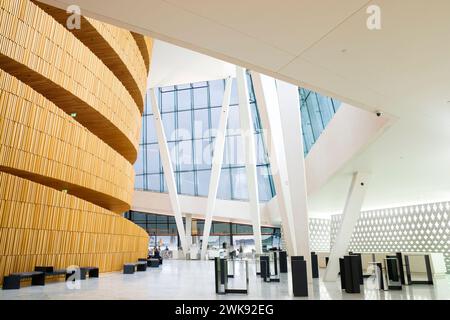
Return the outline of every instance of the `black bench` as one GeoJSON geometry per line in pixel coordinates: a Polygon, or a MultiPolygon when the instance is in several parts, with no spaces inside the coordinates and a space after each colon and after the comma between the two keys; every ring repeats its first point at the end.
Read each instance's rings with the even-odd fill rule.
{"type": "Polygon", "coordinates": [[[149,256],[148,260],[149,259],[158,259],[159,263],[159,264],[163,264],[163,258],[161,256],[155,257],[157,256],[149,256]]]}
{"type": "Polygon", "coordinates": [[[68,278],[72,273],[68,273],[66,269],[54,269],[54,267],[52,266],[36,266],[34,271],[37,272],[42,272],[46,275],[44,276],[53,276],[64,275],[66,281],[68,278]]]}
{"type": "MultiPolygon", "coordinates": [[[[45,273],[45,276],[50,276],[65,275],[65,280],[66,280],[71,276],[75,274],[75,270],[71,270],[70,272],[66,269],[54,269],[54,267],[50,266],[37,266],[36,268],[35,266],[35,271],[40,271],[45,273]]],[[[99,276],[99,268],[97,267],[80,267],[80,280],[85,280],[88,274],[90,278],[98,278],[99,276]]]]}
{"type": "Polygon", "coordinates": [[[140,258],[139,257],[138,262],[145,262],[147,263],[147,267],[150,267],[150,259],[144,258],[140,258]]]}
{"type": "Polygon", "coordinates": [[[147,267],[147,262],[145,261],[137,261],[139,262],[132,263],[128,263],[124,264],[123,271],[124,274],[134,274],[136,270],[137,271],[146,271],[147,267]]]}
{"type": "Polygon", "coordinates": [[[156,268],[158,268],[161,263],[161,260],[157,258],[149,258],[147,259],[143,258],[139,258],[138,261],[141,262],[145,262],[147,265],[147,267],[156,268]]]}
{"type": "Polygon", "coordinates": [[[36,271],[34,272],[13,273],[13,274],[4,277],[3,285],[3,289],[5,290],[12,289],[20,289],[20,281],[23,280],[32,278],[31,279],[31,285],[34,286],[44,286],[45,284],[45,273],[40,271],[36,271]]]}
{"type": "MultiPolygon", "coordinates": [[[[81,280],[85,280],[87,275],[90,277],[88,278],[98,278],[99,276],[99,268],[97,267],[81,267],[80,270],[80,278],[81,280]]],[[[74,273],[73,271],[72,275],[74,273]]]]}
{"type": "Polygon", "coordinates": [[[160,259],[152,258],[147,260],[149,260],[149,266],[153,268],[158,268],[161,263],[159,260],[160,259]]]}

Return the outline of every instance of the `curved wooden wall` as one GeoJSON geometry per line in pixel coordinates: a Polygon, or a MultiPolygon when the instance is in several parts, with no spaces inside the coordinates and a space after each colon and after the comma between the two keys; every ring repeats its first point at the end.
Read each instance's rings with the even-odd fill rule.
{"type": "MultiPolygon", "coordinates": [[[[5,275],[13,272],[33,270],[35,265],[50,265],[60,268],[65,268],[71,265],[86,266],[98,266],[101,272],[120,270],[125,261],[134,261],[147,254],[148,234],[130,221],[116,214],[90,203],[48,187],[5,173],[0,172],[0,275],[5,275]]],[[[1,283],[4,277],[0,277],[1,283]]]]}
{"type": "Polygon", "coordinates": [[[131,33],[137,44],[145,63],[148,72],[150,68],[150,58],[153,46],[153,42],[151,38],[146,37],[140,34],[133,32],[131,32],[131,33]]]}
{"type": "Polygon", "coordinates": [[[148,235],[143,229],[123,218],[120,214],[130,208],[134,182],[133,164],[136,159],[144,97],[151,54],[151,39],[87,18],[81,18],[92,41],[87,40],[82,32],[72,32],[65,28],[63,15],[55,9],[30,0],[0,0],[0,274],[0,284],[4,276],[13,272],[32,271],[36,265],[52,265],[60,269],[72,265],[100,267],[100,272],[120,270],[125,263],[147,255],[148,235]]]}
{"type": "Polygon", "coordinates": [[[1,7],[2,21],[0,28],[0,62],[2,69],[21,80],[47,98],[68,113],[77,113],[77,120],[83,125],[132,162],[136,161],[141,119],[139,109],[129,93],[124,86],[96,55],[70,32],[36,5],[27,0],[4,1],[5,7],[1,7]],[[20,7],[19,11],[13,8],[20,7]]]}
{"type": "MultiPolygon", "coordinates": [[[[143,99],[146,89],[148,70],[136,41],[132,41],[133,37],[129,31],[86,17],[81,17],[81,28],[70,31],[97,56],[118,78],[128,90],[142,113],[144,104],[143,99]],[[130,45],[123,46],[123,42],[130,45]]],[[[65,25],[67,21],[67,13],[63,10],[34,0],[32,1],[61,24],[65,25]]]]}
{"type": "Polygon", "coordinates": [[[134,173],[132,164],[105,143],[44,97],[29,87],[0,69],[0,88],[2,104],[7,107],[0,109],[0,167],[2,171],[13,172],[20,176],[25,176],[29,179],[61,190],[66,188],[69,193],[81,198],[95,203],[107,209],[120,213],[128,210],[132,199],[132,192],[134,184],[134,173]]]}

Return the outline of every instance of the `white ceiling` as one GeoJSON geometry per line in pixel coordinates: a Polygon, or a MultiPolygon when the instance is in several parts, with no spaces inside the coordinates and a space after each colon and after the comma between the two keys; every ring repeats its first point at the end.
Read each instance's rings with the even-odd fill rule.
{"type": "Polygon", "coordinates": [[[120,0],[44,0],[64,8],[69,4],[80,4],[83,13],[153,37],[279,78],[340,99],[350,104],[370,110],[381,110],[399,119],[389,130],[346,165],[311,201],[310,208],[314,214],[328,214],[342,209],[352,171],[363,170],[372,172],[371,184],[364,205],[365,209],[395,205],[446,200],[450,199],[450,98],[450,1],[446,0],[344,0],[286,0],[280,1],[258,0],[203,1],[199,0],[143,0],[127,1],[127,10],[123,10],[124,2],[120,0]],[[367,14],[366,9],[371,3],[381,7],[382,30],[370,31],[366,26],[367,14]]]}
{"type": "Polygon", "coordinates": [[[235,66],[226,62],[183,48],[159,40],[155,40],[153,44],[153,49],[150,72],[148,82],[148,88],[169,86],[204,81],[223,79],[230,76],[235,78],[235,66]]]}

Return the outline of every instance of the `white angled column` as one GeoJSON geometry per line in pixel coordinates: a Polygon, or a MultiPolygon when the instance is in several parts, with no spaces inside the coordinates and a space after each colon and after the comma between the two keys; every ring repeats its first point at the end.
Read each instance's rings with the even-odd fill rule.
{"type": "Polygon", "coordinates": [[[213,153],[211,174],[209,188],[205,218],[205,223],[203,233],[201,253],[201,259],[205,259],[206,255],[212,221],[212,219],[216,204],[218,188],[220,179],[220,174],[223,162],[225,139],[229,109],[232,83],[231,78],[227,78],[225,88],[218,131],[217,132],[214,144],[214,149],[213,153]]]}
{"type": "Polygon", "coordinates": [[[178,232],[184,256],[185,257],[190,248],[189,248],[183,223],[182,214],[177,191],[175,178],[167,142],[158,105],[155,89],[151,89],[151,97],[153,116],[155,124],[155,128],[156,132],[165,179],[167,184],[169,197],[170,199],[172,209],[174,213],[178,232]]]}
{"type": "Polygon", "coordinates": [[[285,155],[288,181],[285,182],[289,195],[292,211],[293,231],[295,235],[295,255],[303,256],[307,263],[307,270],[308,282],[312,282],[311,262],[309,240],[309,219],[307,203],[307,192],[305,168],[304,149],[302,135],[299,92],[297,86],[282,81],[276,80],[280,113],[282,133],[285,149],[285,155]]]}
{"type": "Polygon", "coordinates": [[[249,201],[249,207],[252,220],[252,224],[255,241],[255,249],[257,254],[262,254],[262,246],[261,229],[258,187],[256,164],[257,166],[255,140],[254,135],[255,129],[253,125],[252,117],[249,100],[248,87],[246,73],[244,68],[238,67],[236,69],[237,84],[240,115],[240,122],[243,150],[245,157],[245,161],[247,181],[249,201]]]}
{"type": "Polygon", "coordinates": [[[192,214],[187,214],[185,215],[186,227],[186,236],[188,248],[191,248],[192,244],[192,214]]]}
{"type": "Polygon", "coordinates": [[[267,149],[270,161],[271,171],[276,191],[277,202],[279,207],[281,222],[283,229],[287,250],[289,255],[295,255],[295,240],[294,225],[292,215],[292,209],[290,201],[287,171],[285,153],[285,147],[283,137],[276,84],[274,78],[260,74],[256,72],[252,72],[253,84],[262,126],[264,130],[266,139],[267,149]]]}
{"type": "Polygon", "coordinates": [[[349,191],[347,197],[342,218],[341,225],[336,237],[335,242],[331,250],[328,264],[325,272],[323,278],[324,281],[333,282],[337,280],[339,269],[339,259],[346,254],[355,227],[360,216],[362,206],[366,192],[369,175],[365,173],[356,172],[353,176],[349,191]]]}

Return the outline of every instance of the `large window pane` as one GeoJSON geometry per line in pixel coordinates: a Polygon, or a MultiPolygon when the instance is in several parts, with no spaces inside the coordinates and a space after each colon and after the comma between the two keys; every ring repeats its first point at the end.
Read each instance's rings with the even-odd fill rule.
{"type": "Polygon", "coordinates": [[[160,180],[160,174],[148,174],[150,175],[146,175],[145,178],[147,180],[147,184],[148,190],[152,191],[159,192],[161,191],[160,180]]]}
{"type": "Polygon", "coordinates": [[[168,220],[168,216],[162,215],[157,215],[157,222],[158,224],[161,223],[167,224],[168,220]]]}
{"type": "Polygon", "coordinates": [[[209,114],[208,109],[200,109],[194,111],[194,138],[197,139],[205,138],[209,137],[211,133],[209,129],[209,114]]]}
{"type": "Polygon", "coordinates": [[[212,131],[211,132],[211,136],[216,136],[217,131],[219,126],[221,110],[221,108],[212,108],[210,109],[211,115],[211,127],[212,131]]]}
{"type": "Polygon", "coordinates": [[[144,189],[143,182],[143,176],[141,175],[136,175],[135,180],[135,189],[140,190],[144,189]]]}
{"type": "Polygon", "coordinates": [[[179,90],[177,93],[178,102],[177,107],[178,110],[190,110],[191,108],[191,90],[179,90]]]}
{"type": "Polygon", "coordinates": [[[197,180],[198,192],[198,196],[208,196],[211,171],[212,170],[200,170],[202,171],[197,171],[197,180]]]}
{"type": "Polygon", "coordinates": [[[186,141],[182,141],[178,142],[178,160],[179,170],[185,171],[188,170],[192,170],[194,169],[193,158],[193,150],[192,143],[191,139],[186,141]]]}
{"type": "Polygon", "coordinates": [[[248,199],[248,194],[247,179],[246,172],[245,168],[235,168],[231,170],[232,183],[233,189],[232,187],[233,193],[233,199],[241,200],[248,199]]]}
{"type": "Polygon", "coordinates": [[[180,174],[181,194],[194,195],[194,172],[190,171],[192,172],[181,172],[180,174]]]}
{"type": "Polygon", "coordinates": [[[192,139],[192,116],[191,111],[185,111],[177,113],[178,121],[177,139],[180,140],[188,140],[192,139]]]}
{"type": "Polygon", "coordinates": [[[161,100],[161,109],[163,113],[166,112],[171,112],[175,110],[175,101],[174,92],[165,92],[167,93],[162,93],[161,100]]]}
{"type": "Polygon", "coordinates": [[[162,114],[162,120],[165,132],[166,137],[168,141],[175,141],[176,137],[175,132],[175,113],[165,113],[167,114],[162,114]]]}
{"type": "Polygon", "coordinates": [[[139,212],[133,211],[133,212],[132,216],[134,221],[145,222],[146,222],[146,214],[139,212]]]}
{"type": "Polygon", "coordinates": [[[146,139],[145,143],[152,143],[157,142],[156,130],[155,129],[154,120],[153,115],[149,115],[144,117],[144,121],[146,121],[146,139]]]}
{"type": "Polygon", "coordinates": [[[203,88],[199,88],[193,89],[194,103],[194,108],[203,108],[208,107],[208,91],[207,87],[201,87],[203,88]]]}
{"type": "Polygon", "coordinates": [[[240,225],[236,225],[236,234],[253,234],[252,226],[250,225],[244,225],[238,224],[240,225]]]}
{"type": "Polygon", "coordinates": [[[156,144],[150,144],[152,145],[148,145],[144,146],[144,150],[146,155],[147,164],[146,173],[159,173],[160,169],[159,150],[159,146],[156,144]]]}
{"type": "Polygon", "coordinates": [[[224,167],[221,171],[221,174],[219,182],[218,194],[217,197],[221,199],[231,199],[231,192],[230,173],[230,169],[224,169],[224,167]]]}
{"type": "Polygon", "coordinates": [[[213,225],[213,234],[216,235],[229,235],[230,233],[230,225],[229,223],[219,222],[214,222],[213,225]]]}
{"type": "Polygon", "coordinates": [[[193,141],[195,150],[195,160],[194,158],[195,165],[197,169],[207,169],[211,168],[212,160],[212,155],[213,145],[208,138],[203,140],[195,140],[193,141]]]}
{"type": "Polygon", "coordinates": [[[211,106],[213,107],[218,106],[222,106],[224,93],[224,81],[222,80],[215,80],[217,81],[213,81],[209,82],[210,92],[211,106]]]}

